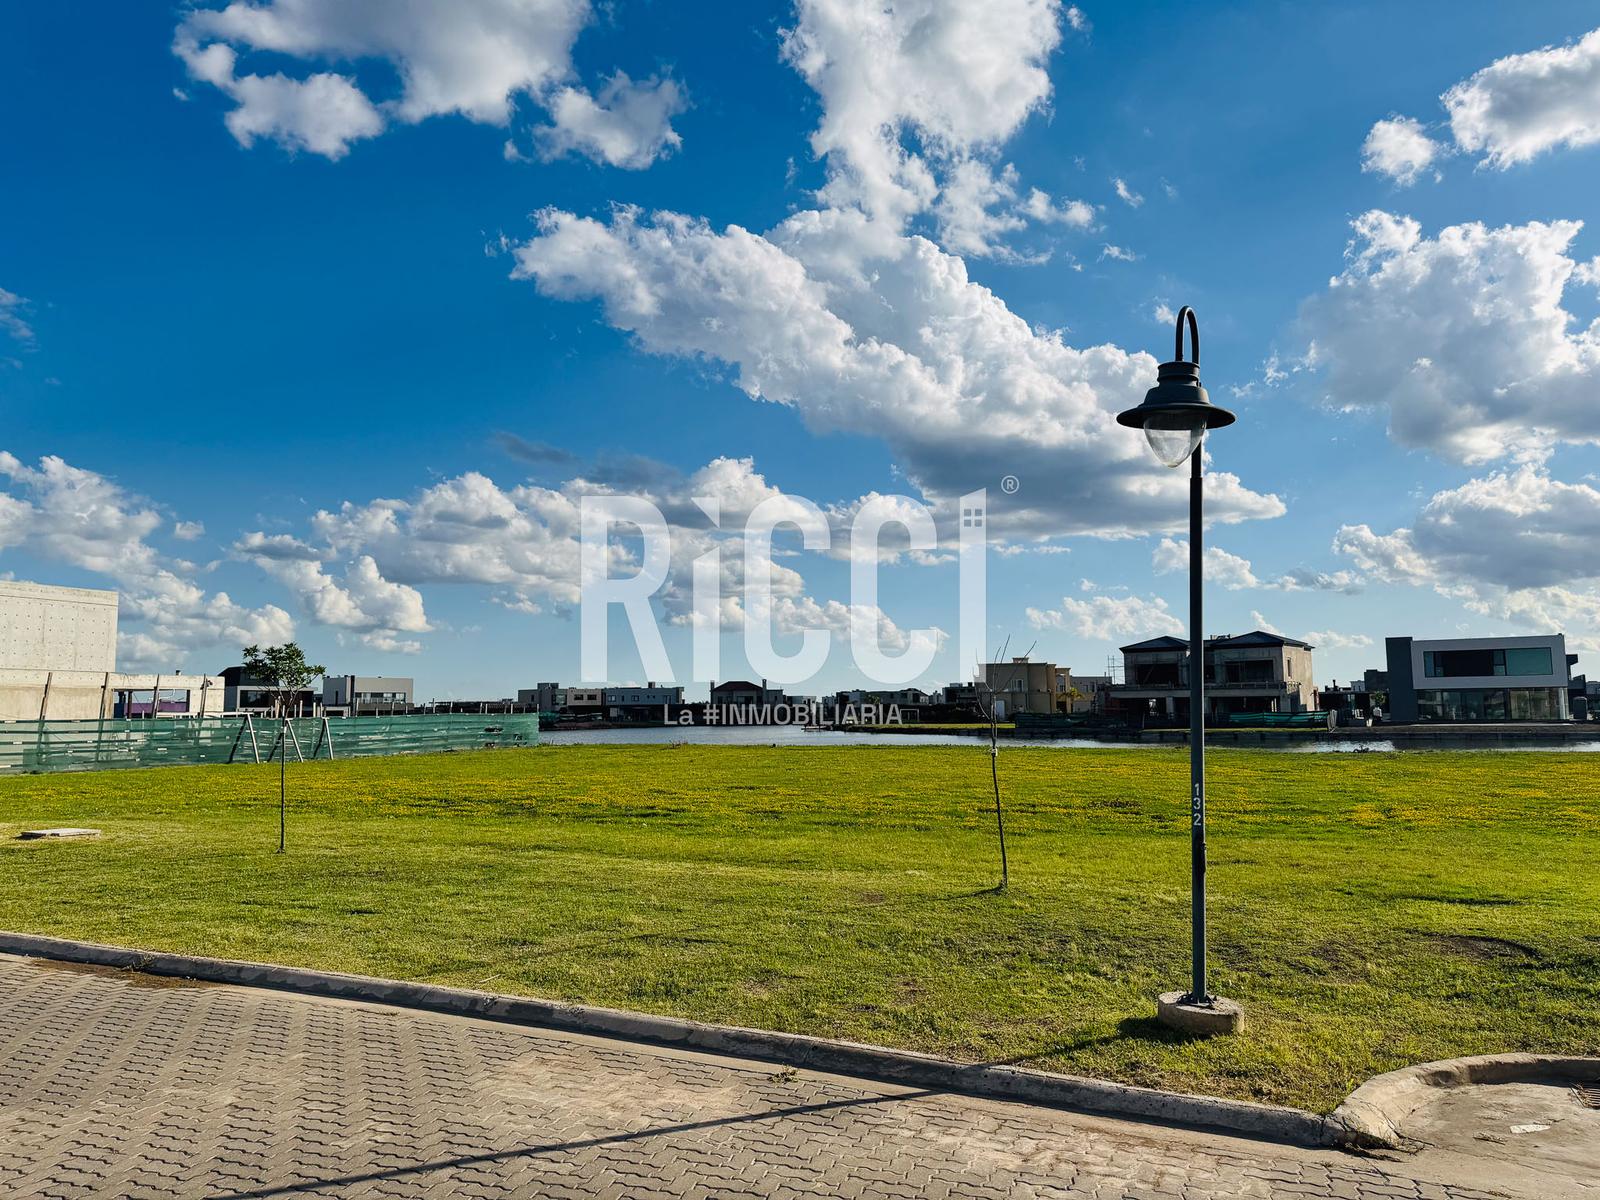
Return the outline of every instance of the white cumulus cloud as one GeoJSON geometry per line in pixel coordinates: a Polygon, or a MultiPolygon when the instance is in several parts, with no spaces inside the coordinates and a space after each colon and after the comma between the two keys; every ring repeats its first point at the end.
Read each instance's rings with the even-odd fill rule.
{"type": "Polygon", "coordinates": [[[652,79],[636,82],[620,71],[607,82],[596,98],[580,87],[564,87],[553,95],[548,104],[553,123],[533,131],[542,155],[553,158],[572,151],[619,168],[640,170],[681,145],[681,137],[671,126],[671,119],[687,106],[681,87],[671,79],[652,79]]]}
{"type": "Polygon", "coordinates": [[[785,33],[783,55],[821,97],[824,115],[810,142],[815,155],[830,164],[824,200],[833,207],[858,206],[872,215],[897,221],[931,206],[940,188],[934,174],[950,160],[999,145],[1048,100],[1052,88],[1045,61],[1060,42],[1063,11],[1059,0],[905,0],[890,6],[870,0],[798,0],[796,25],[785,33]],[[906,148],[908,134],[916,137],[921,153],[906,148]]]}
{"type": "Polygon", "coordinates": [[[1395,116],[1374,124],[1363,146],[1363,170],[1384,173],[1404,187],[1430,171],[1438,160],[1451,152],[1478,155],[1481,166],[1505,170],[1561,147],[1582,148],[1600,141],[1600,32],[1598,28],[1575,42],[1501,57],[1445,91],[1440,99],[1448,118],[1452,145],[1432,139],[1417,119],[1395,116]]]}
{"type": "Polygon", "coordinates": [[[1445,148],[1428,136],[1421,122],[1408,117],[1392,117],[1375,123],[1362,146],[1362,171],[1384,174],[1401,186],[1410,186],[1433,166],[1434,162],[1445,152],[1445,148]]]}
{"type": "MultiPolygon", "coordinates": [[[[1264,586],[1255,575],[1250,561],[1214,546],[1204,548],[1204,569],[1207,582],[1217,584],[1228,590],[1240,590],[1264,586]]],[[[1187,572],[1189,568],[1190,546],[1188,539],[1176,539],[1168,537],[1162,539],[1153,552],[1152,567],[1157,574],[1187,572]]]]}
{"type": "MultiPolygon", "coordinates": [[[[389,648],[401,648],[393,635],[402,632],[428,632],[432,628],[426,616],[421,595],[415,588],[384,579],[371,555],[358,555],[345,568],[342,582],[329,573],[320,560],[303,557],[251,554],[251,544],[258,544],[259,534],[242,539],[235,547],[236,553],[251,560],[297,595],[306,615],[319,625],[370,635],[387,643],[389,648]]],[[[406,643],[406,649],[420,649],[420,643],[406,643]]]]}
{"type": "Polygon", "coordinates": [[[1374,646],[1374,640],[1370,635],[1359,633],[1347,633],[1331,630],[1325,631],[1311,631],[1304,634],[1300,640],[1306,641],[1314,646],[1325,650],[1356,649],[1368,648],[1374,646]]]}
{"type": "Polygon", "coordinates": [[[1589,644],[1600,647],[1600,490],[1586,483],[1567,483],[1553,478],[1542,467],[1522,466],[1437,492],[1423,505],[1410,525],[1380,534],[1364,523],[1340,527],[1333,548],[1348,557],[1364,572],[1381,582],[1428,588],[1478,614],[1541,631],[1564,631],[1589,644]]]}
{"type": "Polygon", "coordinates": [[[0,288],[0,328],[14,340],[22,344],[31,344],[35,338],[34,330],[23,314],[28,306],[28,300],[4,288],[0,288]]]}
{"type": "Polygon", "coordinates": [[[168,523],[160,512],[107,477],[48,455],[31,468],[8,452],[0,452],[0,474],[10,481],[8,490],[0,493],[0,550],[17,547],[44,558],[105,576],[121,592],[119,665],[128,668],[216,670],[216,662],[194,661],[200,651],[235,657],[240,647],[253,642],[283,642],[294,636],[290,614],[271,604],[253,608],[236,603],[224,592],[208,593],[186,577],[188,565],[164,558],[146,539],[168,523]]]}
{"type": "Polygon", "coordinates": [[[1456,143],[1467,152],[1482,153],[1487,164],[1504,169],[1561,146],[1582,147],[1600,141],[1600,32],[1597,28],[1572,45],[1554,46],[1501,58],[1448,90],[1442,98],[1456,143]]]}
{"type": "Polygon", "coordinates": [[[1139,640],[1165,634],[1181,636],[1184,632],[1184,623],[1170,612],[1164,600],[1154,597],[1148,599],[1133,595],[1120,597],[1097,594],[1083,600],[1070,596],[1063,597],[1060,608],[1043,610],[1032,607],[1026,608],[1026,617],[1032,628],[1065,630],[1081,637],[1102,641],[1139,640]]]}
{"type": "Polygon", "coordinates": [[[670,79],[635,83],[617,72],[595,98],[577,80],[572,61],[573,43],[595,15],[587,0],[235,0],[221,8],[201,5],[188,10],[174,35],[174,49],[195,80],[217,87],[235,103],[225,122],[236,140],[247,147],[260,137],[333,159],[343,157],[354,142],[379,135],[394,121],[411,124],[448,113],[502,128],[511,123],[519,97],[544,108],[553,122],[536,132],[545,155],[576,151],[616,166],[642,167],[679,144],[669,121],[683,108],[682,93],[670,79]],[[300,75],[240,71],[240,53],[352,67],[384,63],[398,79],[399,93],[375,98],[352,73],[316,71],[300,75]]]}
{"type": "Polygon", "coordinates": [[[1022,206],[1022,210],[1031,220],[1048,224],[1060,224],[1079,229],[1086,229],[1094,225],[1096,214],[1095,207],[1080,199],[1066,199],[1057,204],[1049,194],[1038,188],[1032,188],[1022,206]]]}
{"type": "MultiPolygon", "coordinates": [[[[797,214],[765,236],[732,225],[720,231],[684,215],[619,210],[605,222],[549,209],[539,216],[539,236],[515,248],[516,272],[553,298],[599,300],[608,320],[652,353],[713,360],[730,366],[735,384],[753,398],[795,406],[816,433],[847,432],[883,439],[915,485],[947,513],[962,493],[1016,475],[1024,490],[992,515],[1002,533],[1019,537],[1071,533],[1142,533],[1179,523],[1187,510],[1187,482],[1152,462],[1139,433],[1116,425],[1115,412],[1139,401],[1154,375],[1155,359],[1107,345],[1076,350],[1055,333],[1033,329],[987,289],[969,280],[964,262],[921,237],[896,235],[857,212],[809,211],[797,214]]],[[[1212,474],[1207,509],[1223,523],[1282,514],[1282,501],[1244,489],[1235,475],[1212,474]]]]}
{"type": "Polygon", "coordinates": [[[1535,222],[1491,228],[1477,222],[1447,227],[1430,239],[1414,219],[1373,210],[1356,219],[1344,269],[1323,293],[1305,302],[1300,320],[1312,344],[1311,361],[1324,371],[1327,399],[1341,408],[1387,408],[1390,433],[1397,442],[1469,464],[1510,456],[1526,460],[1541,458],[1558,443],[1600,441],[1600,406],[1593,401],[1600,381],[1600,323],[1582,324],[1562,303],[1569,284],[1591,282],[1585,267],[1567,253],[1582,224],[1575,221],[1535,222]]]}
{"type": "Polygon", "coordinates": [[[1525,466],[1513,471],[1499,472],[1435,494],[1421,508],[1411,526],[1380,536],[1365,525],[1341,527],[1334,547],[1380,578],[1398,582],[1475,581],[1516,589],[1571,583],[1600,575],[1600,490],[1586,483],[1569,484],[1555,479],[1539,467],[1525,466]]]}

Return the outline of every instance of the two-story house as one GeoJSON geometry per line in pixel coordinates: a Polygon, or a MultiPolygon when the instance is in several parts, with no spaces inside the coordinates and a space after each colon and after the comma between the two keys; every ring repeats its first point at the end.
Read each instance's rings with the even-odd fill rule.
{"type": "MultiPolygon", "coordinates": [[[[1243,635],[1214,637],[1204,641],[1205,682],[1208,720],[1225,721],[1230,713],[1297,712],[1312,710],[1315,703],[1311,645],[1303,641],[1257,630],[1243,635]]],[[[1107,712],[1140,722],[1183,723],[1189,719],[1189,647],[1187,641],[1169,635],[1121,647],[1124,663],[1123,682],[1107,689],[1107,712]]]]}

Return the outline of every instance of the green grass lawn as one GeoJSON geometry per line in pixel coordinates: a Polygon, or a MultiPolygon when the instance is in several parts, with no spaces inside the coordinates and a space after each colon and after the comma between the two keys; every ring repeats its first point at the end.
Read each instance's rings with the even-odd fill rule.
{"type": "Polygon", "coordinates": [[[545,996],[908,1047],[974,1060],[1012,1061],[1131,1082],[1327,1109],[1370,1074],[1417,1061],[1503,1050],[1600,1052],[1600,755],[1540,753],[1305,755],[1222,749],[1211,756],[1213,985],[1248,1006],[1248,1031],[1232,1040],[1183,1041],[1153,1024],[1154,993],[1186,984],[1188,935],[1187,757],[1183,749],[1002,749],[1013,886],[999,894],[986,747],[584,746],[291,765],[289,854],[276,856],[276,767],[219,766],[0,779],[0,927],[183,952],[264,960],[545,996]],[[22,827],[87,824],[106,831],[98,843],[17,842],[22,827]]]}

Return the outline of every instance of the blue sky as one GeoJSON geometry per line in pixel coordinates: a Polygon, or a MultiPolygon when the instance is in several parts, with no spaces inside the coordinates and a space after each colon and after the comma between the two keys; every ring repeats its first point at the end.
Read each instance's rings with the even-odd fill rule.
{"type": "MultiPolygon", "coordinates": [[[[944,527],[961,490],[991,489],[990,637],[1096,674],[1120,643],[1183,627],[1186,589],[1180,563],[1184,488],[1108,422],[1140,395],[1172,335],[1162,311],[1191,303],[1201,315],[1204,382],[1241,419],[1211,440],[1216,548],[1207,632],[1269,626],[1316,641],[1318,682],[1381,664],[1383,636],[1565,630],[1581,650],[1600,649],[1596,282],[1600,240],[1586,227],[1600,171],[1600,50],[1591,6],[1576,4],[1062,5],[1043,0],[699,5],[561,0],[280,0],[252,5],[9,5],[0,19],[1,134],[0,245],[0,570],[22,579],[120,588],[126,666],[219,670],[244,639],[296,637],[333,671],[416,675],[421,696],[495,696],[578,672],[572,503],[587,488],[644,493],[668,511],[710,486],[732,506],[780,492],[844,512],[872,492],[928,499],[944,527]]],[[[956,628],[954,567],[903,558],[884,565],[881,607],[895,629],[956,628]]],[[[788,628],[839,625],[849,566],[838,554],[784,553],[788,628]]],[[[683,606],[666,597],[667,642],[680,678],[690,675],[683,606]]],[[[810,692],[858,679],[839,639],[810,692]]],[[[728,622],[721,676],[745,674],[737,621],[728,622]]],[[[966,677],[951,637],[927,678],[966,677]]],[[[684,554],[710,536],[684,516],[684,554]]],[[[610,677],[641,677],[624,647],[610,677]]]]}

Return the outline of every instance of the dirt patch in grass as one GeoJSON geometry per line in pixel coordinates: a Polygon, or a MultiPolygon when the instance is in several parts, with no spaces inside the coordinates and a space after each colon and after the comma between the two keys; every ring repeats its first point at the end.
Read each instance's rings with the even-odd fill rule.
{"type": "Polygon", "coordinates": [[[1542,955],[1534,948],[1523,943],[1493,936],[1450,934],[1432,934],[1428,936],[1441,945],[1465,957],[1480,960],[1507,960],[1542,961],[1542,955]]]}
{"type": "Polygon", "coordinates": [[[1397,901],[1411,901],[1473,907],[1501,907],[1522,905],[1527,901],[1501,897],[1482,897],[1455,895],[1423,894],[1408,894],[1395,897],[1397,901]]]}

